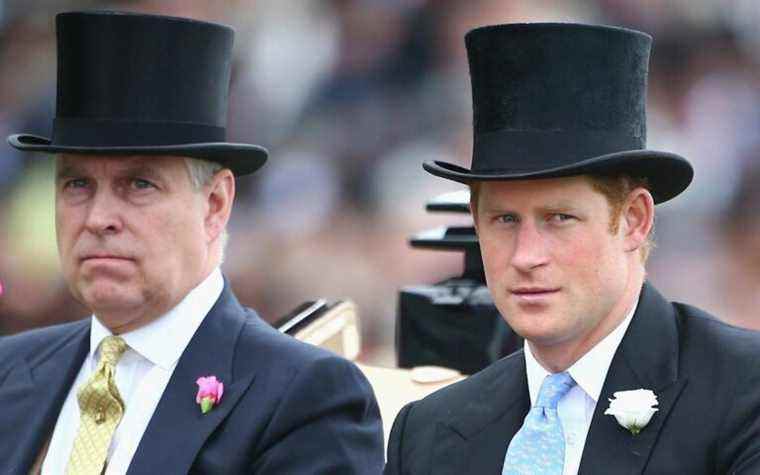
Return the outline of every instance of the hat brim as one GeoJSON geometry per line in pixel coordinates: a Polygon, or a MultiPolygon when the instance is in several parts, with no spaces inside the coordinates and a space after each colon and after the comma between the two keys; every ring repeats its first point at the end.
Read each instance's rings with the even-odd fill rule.
{"type": "Polygon", "coordinates": [[[693,168],[685,158],[672,153],[648,150],[635,150],[609,154],[595,157],[559,167],[537,170],[505,170],[483,173],[476,172],[454,164],[441,161],[424,162],[423,169],[434,175],[469,185],[473,182],[486,181],[501,181],[554,178],[588,174],[593,175],[607,175],[619,173],[625,173],[633,176],[646,178],[649,185],[649,190],[656,204],[670,200],[685,190],[693,180],[693,168]]]}
{"type": "Polygon", "coordinates": [[[8,143],[15,148],[23,151],[49,153],[62,153],[92,155],[144,155],[157,156],[161,155],[196,158],[217,162],[228,168],[237,176],[241,176],[253,173],[263,166],[268,157],[268,150],[258,145],[222,142],[210,143],[193,143],[153,146],[94,147],[53,145],[49,139],[31,134],[16,134],[8,137],[8,143]]]}

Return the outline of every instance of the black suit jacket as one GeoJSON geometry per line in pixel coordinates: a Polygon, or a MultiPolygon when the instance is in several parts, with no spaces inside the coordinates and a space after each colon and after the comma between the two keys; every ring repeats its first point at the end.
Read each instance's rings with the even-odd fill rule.
{"type": "MultiPolygon", "coordinates": [[[[207,474],[263,473],[268,474],[376,474],[382,470],[383,458],[382,428],[378,409],[371,387],[353,364],[332,354],[277,332],[248,309],[242,308],[226,284],[223,292],[182,355],[139,445],[128,471],[129,475],[202,473],[207,474]],[[226,385],[223,398],[213,410],[203,416],[195,400],[197,377],[214,374],[226,385]]],[[[33,331],[0,339],[0,473],[4,475],[26,474],[52,431],[65,398],[89,349],[90,324],[88,320],[33,331]]]]}
{"type": "MultiPolygon", "coordinates": [[[[692,307],[668,302],[651,286],[645,284],[635,315],[611,363],[592,421],[584,449],[579,473],[584,475],[647,474],[760,474],[760,334],[727,325],[692,307]],[[658,396],[659,410],[639,435],[634,436],[618,424],[614,417],[603,414],[614,391],[651,388],[658,396]]],[[[389,441],[386,475],[407,474],[500,474],[509,442],[521,426],[530,404],[523,351],[519,351],[461,382],[443,389],[420,401],[407,405],[396,418],[389,441]]]]}

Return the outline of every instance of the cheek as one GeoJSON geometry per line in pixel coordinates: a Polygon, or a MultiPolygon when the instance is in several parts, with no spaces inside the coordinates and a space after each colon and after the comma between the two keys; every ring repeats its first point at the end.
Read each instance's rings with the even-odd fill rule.
{"type": "Polygon", "coordinates": [[[578,227],[577,232],[572,232],[560,235],[552,241],[553,254],[556,260],[575,266],[597,266],[607,261],[614,251],[613,246],[613,237],[605,228],[582,228],[578,227]]]}
{"type": "Polygon", "coordinates": [[[63,210],[60,206],[56,206],[55,219],[55,223],[56,239],[59,253],[64,260],[76,244],[77,236],[81,234],[77,229],[81,229],[80,223],[81,219],[75,210],[67,209],[63,210]]]}
{"type": "Polygon", "coordinates": [[[150,226],[155,241],[154,252],[160,252],[158,259],[171,257],[175,261],[183,261],[195,259],[205,240],[205,231],[202,221],[197,214],[188,212],[180,214],[176,213],[167,213],[158,218],[154,219],[150,226]]]}
{"type": "Polygon", "coordinates": [[[489,276],[497,277],[508,269],[510,252],[509,243],[505,240],[498,240],[490,236],[479,237],[481,254],[487,279],[489,276]]]}
{"type": "Polygon", "coordinates": [[[575,282],[577,286],[583,294],[583,298],[590,298],[599,303],[605,301],[613,294],[617,293],[617,288],[625,284],[625,260],[619,249],[615,248],[615,241],[608,235],[598,238],[578,239],[566,248],[568,252],[563,254],[563,263],[562,267],[566,270],[568,278],[575,282]]]}

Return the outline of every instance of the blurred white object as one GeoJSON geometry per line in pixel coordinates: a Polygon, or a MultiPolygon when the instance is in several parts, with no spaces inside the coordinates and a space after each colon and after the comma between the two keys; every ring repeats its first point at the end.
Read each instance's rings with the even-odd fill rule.
{"type": "Polygon", "coordinates": [[[301,341],[327,349],[349,360],[355,360],[359,353],[361,345],[361,339],[355,305],[352,301],[341,301],[329,306],[325,300],[317,300],[293,315],[288,322],[277,326],[280,331],[289,334],[301,341]]]}

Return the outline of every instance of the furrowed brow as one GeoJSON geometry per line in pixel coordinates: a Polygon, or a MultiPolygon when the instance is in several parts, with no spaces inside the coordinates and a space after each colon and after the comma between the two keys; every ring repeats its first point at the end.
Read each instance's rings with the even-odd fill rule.
{"type": "Polygon", "coordinates": [[[580,208],[575,204],[570,202],[564,201],[559,201],[557,202],[549,203],[541,207],[544,211],[551,212],[573,212],[578,210],[580,208]]]}
{"type": "Polygon", "coordinates": [[[119,172],[120,175],[125,176],[140,176],[148,178],[161,178],[162,174],[155,167],[147,166],[149,165],[139,164],[141,165],[130,166],[125,168],[119,172]]]}
{"type": "Polygon", "coordinates": [[[481,207],[480,211],[484,213],[491,214],[518,214],[516,210],[507,205],[503,206],[497,203],[491,204],[486,203],[480,205],[481,207]]]}
{"type": "Polygon", "coordinates": [[[62,164],[57,167],[56,172],[56,182],[62,181],[62,179],[75,177],[85,175],[82,169],[72,164],[62,164]]]}

